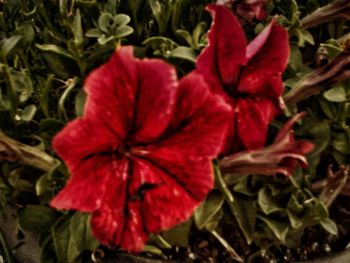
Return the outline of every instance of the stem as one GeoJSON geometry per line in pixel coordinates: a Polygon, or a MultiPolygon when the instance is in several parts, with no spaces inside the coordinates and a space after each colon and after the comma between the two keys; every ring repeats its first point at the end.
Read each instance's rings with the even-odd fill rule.
{"type": "Polygon", "coordinates": [[[0,243],[3,251],[5,255],[4,254],[5,258],[5,262],[7,263],[11,263],[13,262],[11,258],[9,250],[8,250],[6,242],[4,238],[3,231],[0,227],[0,243]]]}
{"type": "Polygon", "coordinates": [[[239,262],[244,262],[244,261],[237,253],[229,244],[226,240],[219,235],[215,230],[210,231],[210,232],[225,248],[230,254],[233,259],[239,262]]]}

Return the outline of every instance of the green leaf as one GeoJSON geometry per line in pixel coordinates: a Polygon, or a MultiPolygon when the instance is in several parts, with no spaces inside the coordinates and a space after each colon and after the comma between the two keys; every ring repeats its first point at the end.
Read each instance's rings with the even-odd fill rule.
{"type": "Polygon", "coordinates": [[[81,45],[84,41],[84,35],[81,20],[81,16],[79,8],[78,10],[77,8],[76,13],[73,22],[73,29],[74,37],[74,41],[77,45],[81,45]]]}
{"type": "Polygon", "coordinates": [[[299,218],[289,211],[287,211],[288,216],[290,224],[291,224],[292,228],[296,229],[300,229],[298,228],[302,227],[303,223],[302,222],[299,218]]]}
{"type": "Polygon", "coordinates": [[[323,228],[331,234],[334,235],[338,235],[338,231],[337,226],[331,219],[327,218],[322,220],[321,219],[320,223],[323,228]]]}
{"type": "Polygon", "coordinates": [[[143,45],[152,47],[154,50],[159,51],[160,54],[165,54],[165,53],[174,49],[179,46],[177,43],[170,39],[165,37],[151,37],[149,38],[148,38],[142,43],[143,45]]]}
{"type": "Polygon", "coordinates": [[[54,44],[35,44],[36,47],[41,50],[47,52],[51,52],[65,57],[70,59],[75,60],[75,57],[67,50],[54,44]]]}
{"type": "Polygon", "coordinates": [[[133,33],[134,31],[132,27],[128,26],[121,26],[119,27],[115,30],[114,34],[113,34],[115,38],[120,38],[125,37],[133,33]]]}
{"type": "Polygon", "coordinates": [[[119,27],[126,26],[130,21],[130,17],[128,15],[122,14],[118,14],[114,16],[113,19],[115,26],[119,27]]]}
{"type": "Polygon", "coordinates": [[[346,133],[335,133],[334,135],[334,139],[331,144],[336,150],[344,154],[350,154],[350,146],[349,139],[346,133]]]}
{"type": "Polygon", "coordinates": [[[347,97],[345,89],[341,86],[337,86],[328,90],[323,94],[325,98],[329,101],[334,102],[343,102],[347,100],[347,97]]]}
{"type": "Polygon", "coordinates": [[[87,97],[86,94],[83,89],[80,89],[77,94],[75,98],[75,112],[77,116],[82,116],[83,114],[85,102],[87,97]]]}
{"type": "Polygon", "coordinates": [[[248,200],[240,199],[236,197],[234,201],[230,204],[231,211],[233,215],[236,219],[246,239],[248,244],[251,244],[252,241],[254,236],[255,230],[256,219],[257,215],[255,202],[248,200]]]}
{"type": "Polygon", "coordinates": [[[195,48],[199,48],[200,40],[202,35],[204,34],[207,27],[207,24],[205,22],[202,22],[198,23],[194,30],[192,35],[193,43],[193,47],[195,48]]]}
{"type": "Polygon", "coordinates": [[[188,247],[189,241],[189,237],[192,224],[192,219],[190,219],[180,224],[161,234],[164,239],[170,244],[173,246],[177,246],[188,247]]]}
{"type": "Polygon", "coordinates": [[[29,205],[22,209],[18,211],[18,222],[21,228],[24,230],[32,232],[37,232],[37,233],[50,231],[51,226],[53,225],[57,218],[57,214],[54,210],[42,205],[29,205]]]}
{"type": "Polygon", "coordinates": [[[19,100],[20,102],[24,102],[28,100],[31,96],[33,92],[33,85],[31,79],[26,72],[27,71],[16,71],[11,69],[10,71],[11,77],[11,84],[15,91],[19,93],[19,100]]]}
{"type": "Polygon", "coordinates": [[[98,25],[101,31],[105,32],[103,33],[109,34],[114,23],[113,16],[109,13],[102,13],[99,18],[98,21],[98,25]]]}
{"type": "Polygon", "coordinates": [[[93,29],[89,29],[85,34],[86,37],[95,38],[101,37],[103,33],[102,34],[100,30],[96,28],[91,28],[93,29]]]}
{"type": "Polygon", "coordinates": [[[92,251],[98,247],[99,243],[92,235],[90,225],[90,218],[88,214],[85,214],[77,212],[71,217],[69,226],[70,232],[70,244],[68,250],[68,262],[74,262],[79,255],[85,250],[89,250],[92,251]]]}
{"type": "Polygon", "coordinates": [[[197,54],[192,48],[181,46],[179,46],[172,50],[170,54],[171,57],[184,59],[190,61],[194,63],[196,62],[197,54]]]}
{"type": "Polygon", "coordinates": [[[201,205],[195,210],[194,215],[194,221],[198,229],[202,229],[206,227],[213,219],[216,221],[215,215],[220,211],[224,202],[224,198],[222,194],[220,192],[216,191],[211,191],[213,192],[210,192],[205,201],[201,203],[201,205]]]}
{"type": "Polygon", "coordinates": [[[282,243],[285,243],[286,241],[286,236],[288,232],[289,228],[289,226],[286,222],[278,220],[271,219],[263,216],[256,216],[264,222],[266,223],[266,224],[269,228],[282,243]]]}
{"type": "Polygon", "coordinates": [[[70,243],[70,223],[67,217],[62,217],[57,221],[52,230],[52,233],[53,241],[57,257],[58,257],[59,262],[68,262],[68,250],[70,243]]]}
{"type": "Polygon", "coordinates": [[[260,190],[258,194],[258,202],[259,206],[263,212],[264,214],[268,215],[272,213],[279,212],[283,211],[283,209],[279,207],[277,203],[274,199],[269,192],[269,188],[265,187],[261,189],[260,190]]]}
{"type": "Polygon", "coordinates": [[[23,121],[30,122],[33,118],[37,110],[37,107],[33,104],[29,104],[31,105],[27,105],[24,109],[21,114],[21,118],[23,121]]]}
{"type": "Polygon", "coordinates": [[[193,42],[192,37],[190,33],[188,31],[179,29],[180,30],[176,30],[176,34],[178,35],[185,40],[190,47],[193,47],[193,42]]]}
{"type": "Polygon", "coordinates": [[[4,57],[6,57],[15,47],[18,44],[22,37],[21,35],[15,35],[8,38],[6,38],[1,41],[0,44],[1,49],[0,49],[3,56],[4,57]]]}
{"type": "MultiPolygon", "coordinates": [[[[301,204],[300,203],[295,195],[296,194],[292,194],[289,199],[288,203],[287,204],[287,209],[291,211],[291,213],[299,214],[304,211],[304,206],[301,204]]],[[[301,194],[301,191],[300,192],[301,194]]]]}

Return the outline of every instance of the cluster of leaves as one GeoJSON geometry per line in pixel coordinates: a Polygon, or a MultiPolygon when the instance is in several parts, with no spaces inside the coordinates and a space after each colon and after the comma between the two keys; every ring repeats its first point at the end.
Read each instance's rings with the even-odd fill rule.
{"type": "MultiPolygon", "coordinates": [[[[206,34],[211,21],[203,7],[211,0],[132,0],[128,1],[106,0],[48,0],[7,0],[0,3],[0,130],[15,139],[53,155],[51,144],[52,137],[71,119],[82,114],[85,97],[82,87],[84,78],[93,69],[105,61],[120,43],[134,45],[138,57],[158,56],[175,65],[181,75],[191,70],[200,51],[206,44],[206,34]]],[[[228,221],[237,223],[248,244],[254,243],[266,250],[270,245],[297,247],[304,229],[319,224],[332,235],[337,233],[336,224],[330,220],[326,205],[309,190],[311,184],[326,177],[324,172],[329,164],[348,165],[350,156],[349,97],[349,81],[344,81],[334,85],[330,85],[318,94],[289,107],[290,111],[307,111],[308,115],[297,129],[297,135],[313,140],[317,148],[309,155],[310,169],[306,172],[297,171],[290,179],[275,177],[267,178],[256,175],[243,176],[231,175],[223,177],[217,168],[217,187],[195,213],[193,222],[198,229],[209,231],[234,255],[234,249],[225,240],[224,226],[228,221]],[[302,174],[311,174],[307,178],[302,174]]],[[[98,244],[91,235],[87,216],[80,213],[61,214],[48,208],[47,204],[69,176],[65,166],[56,165],[46,171],[3,160],[0,165],[0,210],[5,213],[7,204],[23,207],[18,214],[18,222],[21,230],[39,233],[42,250],[41,262],[81,262],[83,250],[96,250],[98,244]]],[[[286,87],[290,89],[315,68],[331,61],[347,47],[349,24],[343,20],[332,21],[314,28],[304,28],[302,19],[316,9],[331,2],[327,0],[289,1],[275,0],[266,5],[267,14],[278,14],[278,20],[290,31],[291,55],[289,65],[284,77],[286,87]]],[[[159,249],[173,245],[187,246],[192,219],[176,229],[153,238],[146,250],[161,253],[159,249]]],[[[252,38],[264,28],[265,22],[255,22],[244,25],[252,38]]],[[[6,146],[0,139],[0,159],[6,146]]],[[[280,127],[276,120],[275,126],[280,127]]]]}

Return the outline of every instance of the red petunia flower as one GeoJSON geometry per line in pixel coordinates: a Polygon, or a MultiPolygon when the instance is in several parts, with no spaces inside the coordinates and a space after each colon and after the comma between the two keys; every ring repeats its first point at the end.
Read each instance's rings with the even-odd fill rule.
{"type": "Polygon", "coordinates": [[[170,228],[187,219],[213,186],[213,173],[211,161],[218,153],[226,136],[228,126],[226,120],[230,115],[231,107],[219,96],[213,96],[202,77],[192,73],[178,82],[173,67],[158,59],[140,60],[133,57],[131,47],[122,47],[108,62],[92,72],[86,80],[85,87],[88,96],[83,117],[70,122],[54,139],[53,145],[58,154],[66,163],[72,176],[66,185],[51,202],[51,206],[61,209],[73,209],[92,213],[91,223],[93,232],[96,238],[106,245],[119,245],[127,250],[136,252],[142,250],[149,234],[170,228]]]}
{"type": "Polygon", "coordinates": [[[209,5],[207,8],[213,16],[212,26],[208,35],[209,43],[197,60],[197,72],[204,75],[212,91],[222,95],[231,104],[234,109],[228,142],[225,152],[233,152],[244,149],[254,149],[261,148],[265,143],[268,125],[280,110],[279,106],[284,87],[281,77],[282,73],[286,67],[289,55],[288,33],[284,28],[273,21],[248,45],[243,31],[235,16],[223,5],[209,5]]]}

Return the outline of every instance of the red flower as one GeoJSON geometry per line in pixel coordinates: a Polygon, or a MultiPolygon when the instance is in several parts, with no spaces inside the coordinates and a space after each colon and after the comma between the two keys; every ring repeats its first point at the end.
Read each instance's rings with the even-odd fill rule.
{"type": "Polygon", "coordinates": [[[213,173],[211,161],[218,153],[227,132],[227,123],[225,119],[229,116],[231,108],[218,96],[213,96],[200,75],[192,74],[177,82],[174,68],[158,59],[140,60],[133,57],[131,47],[122,47],[109,61],[91,73],[85,82],[85,90],[88,95],[84,116],[69,123],[55,138],[53,142],[54,148],[67,165],[72,176],[66,185],[51,202],[52,206],[61,209],[73,209],[92,213],[91,223],[95,237],[106,245],[119,245],[129,251],[141,251],[150,233],[167,229],[189,218],[195,208],[213,186],[213,173]]]}
{"type": "Polygon", "coordinates": [[[226,157],[221,160],[221,170],[225,173],[257,174],[270,175],[280,173],[287,176],[291,175],[293,171],[296,167],[299,161],[303,167],[307,167],[307,162],[305,155],[309,153],[313,150],[314,146],[311,142],[304,140],[295,140],[293,128],[294,124],[306,114],[304,113],[299,113],[289,120],[280,130],[272,144],[262,149],[245,151],[226,157]]]}
{"type": "Polygon", "coordinates": [[[200,55],[197,61],[197,72],[202,73],[205,77],[210,86],[211,90],[224,96],[234,109],[232,119],[230,136],[225,150],[230,152],[245,149],[254,149],[261,148],[265,143],[268,125],[280,110],[279,105],[284,86],[281,76],[287,64],[289,53],[288,33],[284,28],[273,21],[248,45],[243,31],[234,15],[223,5],[210,5],[206,8],[212,13],[213,20],[209,35],[209,44],[200,55]]]}

